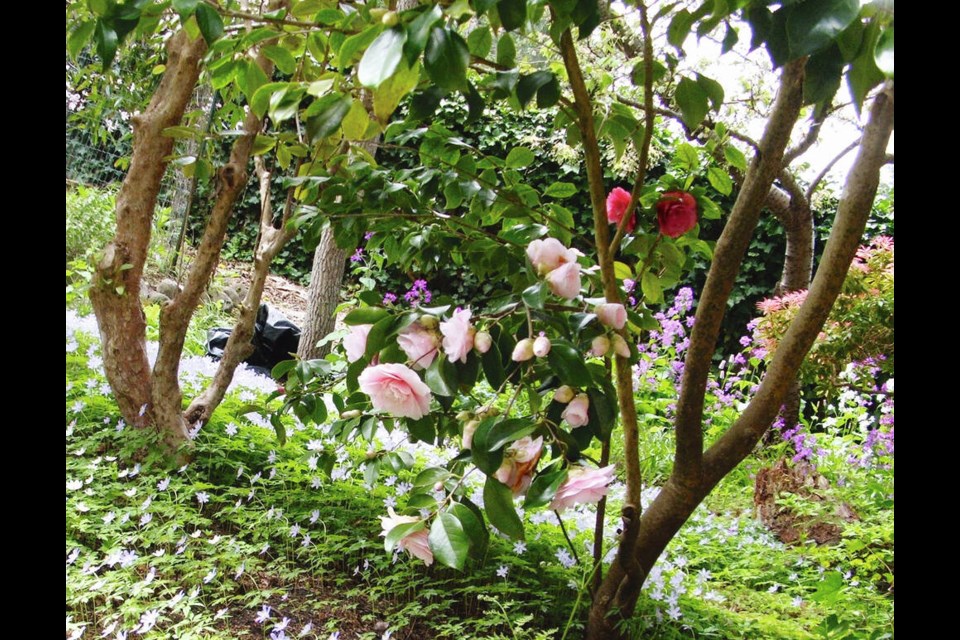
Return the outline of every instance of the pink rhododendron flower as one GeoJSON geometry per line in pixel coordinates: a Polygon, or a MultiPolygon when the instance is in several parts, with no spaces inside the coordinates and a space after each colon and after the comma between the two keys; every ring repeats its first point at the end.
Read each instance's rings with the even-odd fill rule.
{"type": "Polygon", "coordinates": [[[373,324],[362,324],[360,325],[354,325],[349,328],[349,333],[343,338],[343,346],[346,352],[348,362],[354,362],[363,357],[366,347],[367,338],[369,333],[372,328],[373,324]]]}
{"type": "Polygon", "coordinates": [[[523,362],[532,359],[534,356],[533,346],[535,341],[529,337],[518,341],[514,348],[511,355],[511,359],[516,362],[523,362]]]}
{"type": "Polygon", "coordinates": [[[588,413],[589,407],[589,396],[585,393],[580,393],[573,398],[562,413],[561,416],[572,428],[576,428],[587,425],[589,421],[588,413]]]}
{"type": "Polygon", "coordinates": [[[505,450],[503,462],[500,467],[494,474],[495,478],[510,488],[515,496],[524,494],[532,481],[532,476],[542,451],[543,437],[532,440],[528,435],[514,442],[505,450]]]}
{"type": "Polygon", "coordinates": [[[432,396],[429,387],[421,381],[415,372],[404,364],[389,363],[368,367],[358,377],[359,389],[369,396],[375,409],[382,410],[395,417],[421,418],[429,412],[429,407],[432,396]]]}
{"type": "Polygon", "coordinates": [[[450,320],[440,323],[439,328],[444,337],[442,341],[443,350],[447,354],[448,360],[452,363],[458,360],[465,363],[470,350],[474,347],[474,338],[476,331],[470,322],[472,312],[468,309],[458,309],[453,314],[450,320]]]}
{"type": "Polygon", "coordinates": [[[440,336],[436,333],[427,329],[419,322],[415,322],[401,331],[398,335],[397,340],[398,345],[404,352],[410,360],[414,369],[424,369],[430,366],[437,354],[440,342],[440,336]]]}
{"type": "MultiPolygon", "coordinates": [[[[606,201],[606,209],[608,222],[614,224],[619,225],[631,201],[631,196],[630,192],[620,187],[615,187],[608,195],[606,201]]],[[[626,231],[632,233],[636,225],[636,216],[635,214],[627,224],[626,231]]]]}
{"type": "Polygon", "coordinates": [[[581,286],[580,264],[576,262],[569,262],[553,270],[548,273],[546,279],[551,290],[554,294],[566,299],[571,300],[575,298],[579,294],[581,286]]]}
{"type": "Polygon", "coordinates": [[[624,305],[617,303],[603,303],[595,306],[594,311],[601,323],[618,330],[623,328],[627,321],[627,313],[624,305]]]}
{"type": "MultiPolygon", "coordinates": [[[[422,529],[406,536],[397,543],[397,547],[424,561],[427,566],[431,565],[434,560],[433,554],[429,546],[427,529],[422,529]]],[[[401,524],[417,522],[421,519],[411,516],[397,515],[392,507],[388,507],[389,516],[381,516],[382,536],[386,537],[392,529],[401,524]]]]}
{"type": "Polygon", "coordinates": [[[555,238],[547,238],[534,240],[528,245],[526,253],[540,276],[550,272],[564,264],[576,262],[579,252],[574,249],[568,248],[555,238]]]}
{"type": "Polygon", "coordinates": [[[615,465],[610,465],[599,469],[590,469],[577,466],[571,467],[566,480],[561,484],[548,508],[561,512],[575,504],[588,503],[595,503],[608,493],[609,485],[613,480],[615,465]]]}
{"type": "Polygon", "coordinates": [[[658,222],[661,234],[674,238],[678,238],[692,229],[697,223],[697,201],[691,194],[681,191],[672,191],[662,194],[661,199],[657,202],[656,207],[658,222]]]}

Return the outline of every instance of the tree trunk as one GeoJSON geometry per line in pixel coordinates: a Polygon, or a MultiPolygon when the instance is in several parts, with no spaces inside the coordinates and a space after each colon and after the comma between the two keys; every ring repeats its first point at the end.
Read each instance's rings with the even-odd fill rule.
{"type": "Polygon", "coordinates": [[[132,118],[134,138],[130,167],[116,199],[116,235],[103,251],[89,295],[99,326],[105,371],[122,415],[127,422],[140,427],[158,423],[152,396],[150,372],[145,343],[145,322],[139,298],[143,271],[150,239],[152,219],[160,186],[173,145],[173,138],[161,135],[163,130],[180,122],[200,73],[200,60],[207,48],[203,38],[192,40],[182,29],[168,41],[166,69],[160,84],[146,110],[132,118]]]}
{"type": "MultiPolygon", "coordinates": [[[[740,417],[703,456],[700,480],[693,485],[676,470],[641,519],[639,533],[631,550],[633,560],[640,565],[641,575],[646,576],[668,543],[707,494],[752,451],[775,415],[803,359],[818,335],[837,297],[863,234],[879,182],[879,171],[885,160],[885,150],[893,129],[894,113],[893,87],[891,83],[874,100],[858,157],[848,175],[834,225],[819,268],[805,301],[781,342],[755,395],[740,417]]],[[[636,603],[642,581],[625,586],[625,572],[619,563],[615,563],[606,577],[598,597],[591,608],[587,637],[591,640],[622,637],[616,623],[629,617],[636,603]]],[[[694,332],[700,327],[701,303],[694,332]]],[[[714,276],[713,267],[707,281],[714,276]]]]}
{"type": "Polygon", "coordinates": [[[334,311],[339,302],[339,297],[347,256],[347,252],[336,245],[332,226],[324,230],[314,253],[313,264],[308,294],[308,303],[305,324],[303,328],[297,355],[301,359],[320,359],[330,351],[330,344],[318,346],[320,340],[334,330],[336,320],[334,311]]]}

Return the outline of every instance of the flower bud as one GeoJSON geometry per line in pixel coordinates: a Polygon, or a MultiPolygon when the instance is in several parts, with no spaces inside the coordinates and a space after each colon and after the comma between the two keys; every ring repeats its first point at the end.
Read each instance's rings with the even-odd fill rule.
{"type": "Polygon", "coordinates": [[[422,327],[429,330],[436,329],[439,324],[439,320],[435,316],[429,315],[422,315],[418,321],[422,327]]]}
{"type": "Polygon", "coordinates": [[[611,303],[603,303],[595,306],[594,311],[601,323],[618,330],[625,326],[627,319],[627,315],[625,307],[621,304],[611,303]]]}
{"type": "Polygon", "coordinates": [[[614,334],[612,340],[613,349],[617,355],[626,358],[630,358],[630,349],[626,341],[618,334],[614,334]]]}
{"type": "Polygon", "coordinates": [[[610,348],[610,341],[606,336],[602,335],[594,338],[591,344],[590,355],[597,357],[604,357],[608,352],[610,348]]]}
{"type": "Polygon", "coordinates": [[[357,410],[351,410],[349,411],[345,411],[340,414],[340,418],[345,420],[355,418],[361,416],[361,411],[357,410]]]}
{"type": "Polygon", "coordinates": [[[434,492],[438,492],[443,491],[444,487],[444,485],[442,482],[438,481],[439,482],[436,482],[433,488],[434,492]]]}
{"type": "Polygon", "coordinates": [[[537,357],[543,357],[547,355],[551,348],[551,343],[550,339],[541,333],[533,342],[533,354],[537,357]]]}
{"type": "Polygon", "coordinates": [[[387,11],[381,18],[382,24],[388,27],[392,27],[396,25],[399,20],[398,15],[396,11],[387,11]]]}
{"type": "Polygon", "coordinates": [[[569,402],[574,398],[575,394],[574,390],[568,385],[563,385],[556,389],[554,393],[553,400],[557,402],[565,404],[569,402]]]}
{"type": "Polygon", "coordinates": [[[534,344],[534,340],[530,338],[526,338],[519,341],[514,348],[511,357],[512,360],[516,362],[523,362],[532,359],[534,356],[533,346],[534,344]]]}
{"type": "Polygon", "coordinates": [[[487,331],[480,331],[475,334],[474,339],[474,348],[478,353],[483,354],[490,350],[492,343],[492,337],[487,331]]]}
{"type": "Polygon", "coordinates": [[[577,428],[588,424],[589,420],[588,412],[589,408],[589,396],[584,393],[579,393],[571,400],[562,414],[562,418],[573,428],[577,428]]]}

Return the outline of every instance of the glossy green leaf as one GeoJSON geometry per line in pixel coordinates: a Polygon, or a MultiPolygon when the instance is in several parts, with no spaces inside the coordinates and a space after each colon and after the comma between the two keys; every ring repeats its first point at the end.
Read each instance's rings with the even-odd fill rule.
{"type": "Polygon", "coordinates": [[[265,84],[255,91],[250,101],[250,107],[258,117],[263,117],[269,108],[274,94],[281,91],[285,92],[291,87],[291,83],[281,82],[274,82],[265,84]]]}
{"type": "Polygon", "coordinates": [[[512,419],[504,419],[494,424],[490,430],[486,440],[486,446],[488,451],[493,451],[532,433],[535,431],[538,425],[529,419],[521,418],[514,418],[512,419]]]}
{"type": "Polygon", "coordinates": [[[81,23],[77,28],[73,30],[68,38],[67,49],[70,56],[75,61],[84,45],[88,42],[96,27],[96,22],[92,20],[88,20],[81,23]]]}
{"type": "Polygon", "coordinates": [[[501,354],[497,344],[494,342],[489,350],[480,357],[482,369],[489,384],[495,389],[500,387],[506,379],[506,373],[503,367],[501,354]]]}
{"type": "Polygon", "coordinates": [[[383,349],[386,343],[386,339],[395,326],[393,317],[388,316],[381,319],[374,323],[367,336],[367,341],[364,355],[366,359],[370,359],[382,349],[383,349]]]}
{"type": "Polygon", "coordinates": [[[319,100],[318,113],[307,120],[306,127],[310,142],[314,144],[337,131],[341,123],[351,108],[353,98],[332,92],[319,100]]]}
{"type": "Polygon", "coordinates": [[[208,45],[212,44],[224,34],[224,24],[218,12],[210,5],[205,3],[197,4],[195,15],[198,26],[202,34],[208,45]]]}
{"type": "Polygon", "coordinates": [[[365,51],[368,47],[378,36],[382,30],[382,26],[378,23],[370,27],[359,33],[346,38],[340,48],[338,60],[340,69],[344,70],[353,64],[355,58],[359,52],[365,51]]]}
{"type": "Polygon", "coordinates": [[[698,127],[708,112],[709,106],[709,99],[707,93],[700,84],[684,76],[680,81],[675,93],[675,99],[680,109],[684,124],[691,129],[698,127]]]}
{"type": "Polygon", "coordinates": [[[437,482],[441,482],[449,478],[451,474],[448,470],[441,467],[428,467],[421,471],[416,477],[414,481],[414,487],[428,487],[432,488],[437,482]]]}
{"type": "Polygon", "coordinates": [[[659,278],[653,273],[649,271],[643,274],[641,281],[641,287],[644,297],[645,302],[652,304],[657,304],[662,302],[662,289],[659,278]]]}
{"type": "Polygon", "coordinates": [[[874,53],[875,64],[888,78],[894,78],[894,27],[890,26],[881,35],[877,43],[874,53]]]}
{"type": "Polygon", "coordinates": [[[262,53],[275,64],[277,69],[281,72],[288,75],[293,74],[296,68],[296,62],[293,56],[288,49],[278,45],[270,45],[262,48],[262,53]]]}
{"type": "Polygon", "coordinates": [[[387,552],[392,552],[398,542],[409,535],[417,532],[426,529],[426,523],[421,520],[414,522],[407,522],[399,524],[387,532],[384,542],[384,547],[387,552]]]}
{"type": "Polygon", "coordinates": [[[537,107],[541,109],[545,109],[553,106],[559,102],[561,91],[559,82],[554,74],[549,81],[537,90],[537,107]]]}
{"type": "Polygon", "coordinates": [[[739,40],[739,36],[737,30],[727,22],[725,35],[722,41],[721,50],[721,54],[725,54],[732,50],[739,40]]]}
{"type": "Polygon", "coordinates": [[[455,367],[448,359],[441,354],[439,354],[425,371],[425,376],[424,380],[433,393],[442,396],[451,397],[456,394],[458,385],[458,379],[455,367]]]}
{"type": "Polygon", "coordinates": [[[814,53],[826,47],[856,19],[860,9],[860,0],[806,0],[786,8],[786,29],[791,59],[814,53]]]}
{"type": "Polygon", "coordinates": [[[425,49],[429,36],[434,26],[443,16],[440,4],[435,4],[424,11],[407,26],[407,40],[404,46],[404,56],[409,66],[413,66],[425,49]]]}
{"type": "Polygon", "coordinates": [[[668,28],[668,43],[680,50],[693,24],[694,20],[693,16],[685,9],[681,9],[674,16],[668,28]]]}
{"type": "Polygon", "coordinates": [[[568,182],[555,182],[550,184],[544,192],[544,195],[560,199],[568,198],[576,194],[578,191],[577,187],[573,184],[568,182]]]}
{"type": "Polygon", "coordinates": [[[524,539],[524,534],[523,524],[518,515],[514,506],[512,490],[492,476],[488,475],[483,492],[484,507],[491,524],[511,539],[524,539]]]}
{"type": "Polygon", "coordinates": [[[458,33],[448,28],[437,26],[431,31],[424,54],[424,67],[431,80],[442,89],[453,90],[467,89],[466,72],[470,59],[470,54],[466,43],[458,33]]]}
{"type": "Polygon", "coordinates": [[[514,147],[508,154],[506,160],[506,166],[512,168],[523,168],[533,163],[536,158],[536,156],[533,151],[525,147],[514,147]]]}
{"type": "Polygon", "coordinates": [[[101,60],[104,71],[108,70],[115,56],[118,45],[118,37],[116,32],[113,28],[102,21],[103,20],[97,20],[94,36],[97,52],[101,60]]]}
{"type": "Polygon", "coordinates": [[[416,87],[420,77],[420,64],[416,64],[411,68],[402,60],[394,74],[381,84],[374,93],[373,103],[374,107],[374,114],[381,123],[387,123],[400,102],[408,93],[416,87]]]}
{"type": "Polygon", "coordinates": [[[861,50],[851,64],[847,74],[847,80],[853,99],[854,105],[858,113],[867,94],[872,89],[883,81],[885,77],[882,71],[877,67],[874,56],[875,47],[879,37],[879,25],[874,21],[867,26],[861,50]]]}
{"type": "Polygon", "coordinates": [[[730,195],[733,186],[731,178],[727,172],[717,167],[710,167],[707,173],[707,177],[709,182],[714,189],[723,195],[730,195]]]}
{"type": "Polygon", "coordinates": [[[527,306],[536,309],[543,309],[545,303],[549,292],[549,289],[545,282],[538,282],[524,290],[521,295],[522,299],[527,306]]]}
{"type": "Polygon", "coordinates": [[[548,71],[539,71],[534,73],[520,77],[517,83],[516,89],[517,97],[522,107],[525,107],[541,88],[551,82],[555,82],[556,78],[552,72],[548,71]]]}
{"type": "Polygon", "coordinates": [[[433,495],[428,493],[415,493],[409,496],[407,503],[407,509],[432,509],[436,507],[437,501],[433,495]]]}
{"type": "Polygon", "coordinates": [[[808,60],[805,71],[803,90],[803,96],[804,104],[816,104],[830,102],[839,88],[844,64],[841,52],[837,46],[833,45],[828,48],[813,55],[808,60]]]}
{"type": "Polygon", "coordinates": [[[366,109],[361,101],[354,101],[341,124],[345,138],[348,140],[363,140],[368,127],[371,121],[366,109]]]}
{"type": "Polygon", "coordinates": [[[479,26],[471,31],[468,35],[467,40],[468,48],[473,55],[484,58],[491,52],[493,42],[490,28],[486,26],[479,26]]]}
{"type": "MultiPolygon", "coordinates": [[[[255,61],[244,60],[242,77],[241,88],[249,103],[253,103],[253,98],[258,90],[269,82],[269,78],[255,61]]],[[[240,73],[237,78],[241,77],[240,73]]]]}
{"type": "Polygon", "coordinates": [[[511,68],[515,66],[516,52],[515,44],[513,38],[509,33],[505,33],[498,41],[496,56],[497,63],[505,67],[511,68]]]}
{"type": "Polygon", "coordinates": [[[185,20],[195,13],[200,0],[173,0],[171,4],[176,12],[180,15],[181,20],[185,20]]]}
{"type": "Polygon", "coordinates": [[[547,357],[550,366],[563,383],[576,387],[590,386],[592,380],[581,353],[571,344],[565,341],[554,341],[547,357]]]}
{"type": "Polygon", "coordinates": [[[350,311],[343,319],[344,324],[349,325],[374,324],[390,316],[390,312],[384,308],[374,307],[362,307],[350,311]]]}
{"type": "Polygon", "coordinates": [[[414,122],[426,119],[433,115],[445,94],[443,90],[437,87],[429,87],[425,90],[414,94],[411,99],[409,119],[414,122]]]}
{"type": "Polygon", "coordinates": [[[530,509],[547,505],[552,501],[559,487],[567,477],[568,473],[568,469],[564,468],[544,473],[540,473],[535,476],[527,492],[523,505],[525,509],[530,509]]]}
{"type": "Polygon", "coordinates": [[[358,79],[363,86],[375,89],[395,72],[403,56],[403,47],[407,37],[406,32],[402,27],[397,26],[381,33],[366,50],[360,62],[358,69],[358,79]]]}
{"type": "Polygon", "coordinates": [[[460,520],[450,513],[446,512],[438,516],[431,527],[428,539],[430,547],[436,560],[443,565],[459,570],[463,569],[468,553],[470,544],[460,520]]]}
{"type": "Polygon", "coordinates": [[[696,77],[696,82],[705,92],[709,100],[710,106],[714,111],[718,111],[722,105],[724,97],[724,91],[722,85],[718,82],[697,72],[696,77]]]}
{"type": "Polygon", "coordinates": [[[471,549],[475,555],[482,555],[485,551],[488,544],[489,536],[482,515],[471,502],[470,506],[455,502],[448,508],[448,513],[456,517],[460,522],[469,540],[471,549]]]}
{"type": "Polygon", "coordinates": [[[527,4],[525,0],[499,0],[497,3],[497,9],[501,23],[507,31],[512,31],[522,27],[526,19],[527,4]]]}
{"type": "Polygon", "coordinates": [[[747,160],[745,155],[737,148],[730,144],[724,145],[724,156],[728,163],[734,167],[742,171],[746,171],[747,167],[747,160]]]}

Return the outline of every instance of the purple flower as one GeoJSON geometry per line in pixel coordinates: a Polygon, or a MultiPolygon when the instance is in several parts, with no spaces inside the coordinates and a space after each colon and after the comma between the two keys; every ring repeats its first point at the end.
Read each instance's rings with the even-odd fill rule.
{"type": "Polygon", "coordinates": [[[397,296],[394,294],[389,292],[384,295],[383,300],[383,304],[392,304],[397,300],[397,296]]]}

